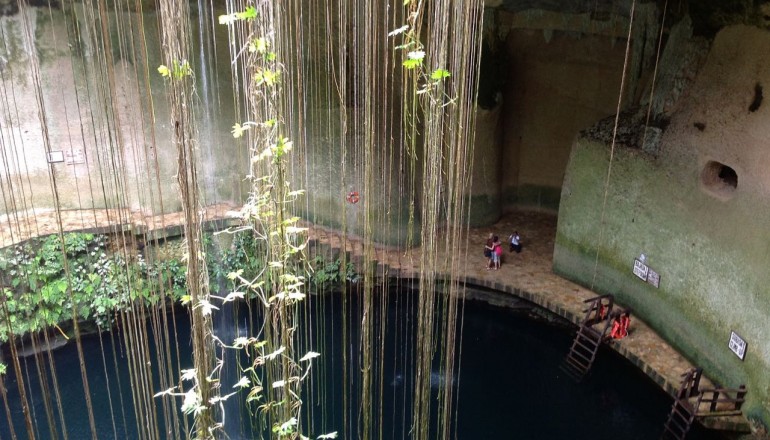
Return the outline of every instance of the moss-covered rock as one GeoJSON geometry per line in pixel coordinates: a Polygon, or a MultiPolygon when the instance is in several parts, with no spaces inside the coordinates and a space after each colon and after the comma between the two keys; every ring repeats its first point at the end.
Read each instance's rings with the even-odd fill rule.
{"type": "Polygon", "coordinates": [[[770,312],[770,298],[765,286],[770,285],[770,273],[765,270],[768,260],[766,243],[770,241],[770,231],[765,226],[770,220],[767,210],[759,211],[751,207],[764,202],[758,195],[746,195],[746,200],[728,207],[713,202],[700,192],[697,180],[688,180],[691,170],[673,169],[664,161],[654,159],[638,150],[621,147],[616,148],[608,181],[609,150],[604,143],[581,138],[574,146],[562,192],[554,258],[554,272],[601,293],[613,293],[621,303],[629,307],[693,362],[725,386],[748,385],[749,393],[745,409],[748,414],[770,422],[769,388],[770,348],[766,343],[770,330],[766,317],[770,312]],[[649,266],[661,275],[660,285],[657,289],[632,274],[633,260],[644,253],[649,266]],[[736,331],[748,341],[749,351],[744,362],[739,360],[727,347],[731,331],[736,331]]]}

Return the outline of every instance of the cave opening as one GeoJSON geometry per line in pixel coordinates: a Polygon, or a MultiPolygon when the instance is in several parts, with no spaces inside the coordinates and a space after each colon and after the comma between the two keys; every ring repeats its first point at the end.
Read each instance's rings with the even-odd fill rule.
{"type": "Polygon", "coordinates": [[[710,192],[720,196],[729,196],[737,189],[738,183],[738,175],[734,168],[716,161],[709,161],[704,168],[701,177],[704,187],[710,192]]]}

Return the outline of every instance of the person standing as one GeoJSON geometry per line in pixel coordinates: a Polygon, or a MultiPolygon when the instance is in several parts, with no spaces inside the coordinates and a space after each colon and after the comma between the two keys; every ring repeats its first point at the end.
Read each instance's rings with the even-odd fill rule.
{"type": "Polygon", "coordinates": [[[484,255],[487,259],[487,269],[491,269],[493,261],[493,256],[494,234],[490,233],[486,242],[484,249],[484,255]]]}
{"type": "Polygon", "coordinates": [[[493,249],[492,254],[494,269],[496,270],[500,268],[501,262],[502,248],[502,244],[497,236],[494,236],[493,241],[493,249]]]}

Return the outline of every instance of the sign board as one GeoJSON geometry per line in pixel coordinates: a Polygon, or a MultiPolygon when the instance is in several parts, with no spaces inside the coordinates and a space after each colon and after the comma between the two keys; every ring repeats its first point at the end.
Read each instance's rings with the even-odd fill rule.
{"type": "Polygon", "coordinates": [[[48,154],[48,158],[47,158],[49,163],[57,163],[64,162],[64,153],[61,151],[50,151],[48,154]]]}
{"type": "Polygon", "coordinates": [[[659,287],[660,278],[659,274],[650,268],[648,268],[647,281],[650,284],[657,288],[659,287]]]}
{"type": "Polygon", "coordinates": [[[643,262],[636,258],[634,261],[633,273],[642,280],[647,281],[649,268],[643,262]]]}
{"type": "Polygon", "coordinates": [[[66,164],[70,165],[79,164],[85,163],[85,157],[83,153],[83,150],[79,149],[72,149],[65,152],[66,164]]]}
{"type": "Polygon", "coordinates": [[[741,360],[744,360],[746,352],[747,344],[743,338],[733,331],[731,331],[729,346],[730,350],[736,354],[741,360]]]}

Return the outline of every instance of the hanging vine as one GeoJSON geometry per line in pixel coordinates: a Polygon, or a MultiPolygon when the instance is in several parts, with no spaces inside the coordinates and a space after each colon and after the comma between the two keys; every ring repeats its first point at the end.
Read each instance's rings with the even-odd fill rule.
{"type": "MultiPolygon", "coordinates": [[[[257,298],[263,309],[264,322],[258,337],[238,338],[232,347],[245,350],[251,362],[238,384],[248,390],[247,402],[260,422],[264,422],[274,438],[305,438],[301,421],[303,382],[308,378],[314,358],[321,354],[311,351],[299,357],[295,348],[295,333],[299,324],[296,320],[297,306],[305,297],[306,260],[302,252],[307,245],[306,228],[298,226],[299,217],[292,215],[292,206],[305,191],[290,189],[287,163],[294,143],[281,132],[287,128],[282,118],[281,97],[282,65],[278,54],[274,51],[276,34],[275,13],[272,2],[260,2],[259,7],[249,6],[238,12],[220,16],[219,23],[227,25],[244,25],[248,30],[241,54],[250,82],[247,86],[247,111],[253,120],[233,125],[232,132],[234,138],[245,137],[249,147],[250,172],[247,178],[251,186],[249,199],[241,210],[242,218],[254,236],[265,243],[265,268],[255,278],[245,278],[242,269],[229,273],[228,278],[235,284],[235,291],[247,291],[257,298]]],[[[336,438],[335,432],[317,438],[336,438]]]]}
{"type": "MultiPolygon", "coordinates": [[[[413,421],[413,439],[451,438],[453,398],[451,386],[435,397],[431,391],[431,371],[435,364],[448,384],[458,368],[455,355],[457,320],[463,295],[463,287],[456,281],[461,259],[458,250],[467,236],[466,196],[469,192],[468,170],[471,166],[476,91],[480,54],[480,2],[443,0],[428,2],[405,0],[407,24],[389,33],[389,37],[401,38],[401,43],[394,48],[402,53],[404,73],[402,106],[404,117],[405,145],[409,154],[411,176],[419,176],[422,187],[415,190],[420,196],[420,234],[422,249],[420,255],[420,281],[416,346],[413,421]],[[444,242],[439,242],[435,233],[440,227],[447,230],[444,242]],[[444,274],[450,275],[445,285],[436,281],[444,274]],[[425,420],[437,420],[435,432],[425,420]]],[[[410,211],[410,224],[414,213],[410,211]]]]}
{"type": "MultiPolygon", "coordinates": [[[[211,318],[212,308],[204,248],[197,169],[197,138],[194,109],[196,105],[193,70],[189,62],[191,33],[189,3],[161,0],[158,5],[161,22],[164,63],[157,69],[165,79],[167,99],[170,107],[171,138],[177,152],[177,177],[184,218],[187,271],[187,291],[190,301],[193,359],[194,367],[183,372],[181,380],[194,383],[184,393],[183,412],[194,415],[193,437],[200,440],[215,439],[223,424],[216,421],[215,410],[221,399],[218,390],[218,375],[221,364],[215,361],[214,342],[211,318]]],[[[174,394],[171,389],[159,394],[174,394]]]]}

